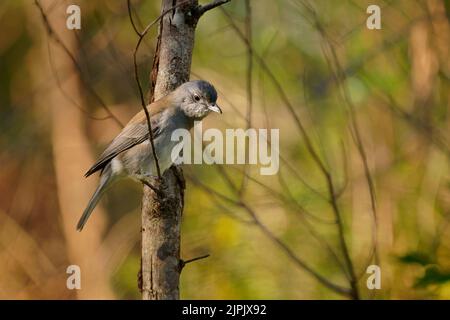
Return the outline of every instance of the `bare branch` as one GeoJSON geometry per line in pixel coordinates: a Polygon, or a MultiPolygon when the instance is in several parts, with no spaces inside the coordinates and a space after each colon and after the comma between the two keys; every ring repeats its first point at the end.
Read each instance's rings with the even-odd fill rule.
{"type": "Polygon", "coordinates": [[[188,264],[202,259],[208,258],[210,255],[211,254],[207,254],[194,258],[190,259],[185,261],[185,260],[180,259],[179,264],[179,271],[181,272],[184,267],[188,264]]]}
{"type": "Polygon", "coordinates": [[[138,88],[141,102],[141,106],[144,111],[146,118],[147,124],[149,131],[149,138],[153,156],[155,160],[155,164],[157,173],[159,179],[161,179],[161,172],[159,164],[158,156],[157,156],[154,144],[154,140],[151,123],[150,115],[147,108],[141,83],[139,78],[137,60],[137,54],[142,41],[150,29],[158,22],[167,14],[180,6],[189,2],[189,0],[182,1],[178,3],[170,8],[165,10],[154,20],[148,24],[142,32],[139,32],[133,20],[130,0],[127,0],[127,6],[129,18],[133,28],[138,36],[138,40],[135,49],[133,53],[134,73],[135,78],[138,88]]]}
{"type": "Polygon", "coordinates": [[[307,272],[326,287],[332,290],[337,293],[341,294],[345,296],[352,296],[353,292],[347,288],[337,285],[327,279],[316,271],[303,260],[296,255],[286,244],[277,237],[260,221],[251,207],[244,203],[242,203],[242,206],[249,214],[254,220],[257,225],[263,233],[283,250],[298,266],[307,272]]]}
{"type": "MultiPolygon", "coordinates": [[[[296,265],[310,274],[317,280],[325,286],[337,293],[347,296],[351,296],[351,291],[347,288],[342,287],[331,282],[320,274],[310,266],[302,259],[297,256],[286,244],[272,233],[259,219],[255,212],[243,199],[235,200],[218,192],[204,184],[191,175],[190,179],[209,193],[214,194],[226,201],[232,204],[242,208],[247,212],[255,225],[272,241],[283,250],[296,265]]],[[[236,193],[239,190],[235,189],[236,193]]],[[[328,248],[332,251],[331,247],[328,248]]]]}
{"type": "MultiPolygon", "coordinates": [[[[329,202],[333,210],[337,224],[340,245],[344,255],[345,262],[349,272],[351,280],[350,283],[351,287],[350,296],[355,299],[359,299],[359,295],[357,285],[357,279],[344,235],[344,227],[333,181],[333,178],[331,174],[315,149],[309,136],[303,124],[295,111],[295,110],[281,84],[262,57],[253,51],[253,55],[261,67],[266,73],[276,89],[285,105],[292,116],[301,134],[306,145],[307,150],[322,173],[325,179],[327,185],[329,197],[329,202]]],[[[221,10],[228,19],[231,26],[239,37],[247,47],[251,45],[248,40],[242,32],[237,26],[228,12],[222,8],[221,10]]],[[[319,23],[314,25],[322,31],[323,29],[319,23]]],[[[315,12],[312,8],[308,8],[312,13],[312,14],[315,19],[315,12]]],[[[320,277],[316,279],[320,281],[320,277]]]]}
{"type": "MultiPolygon", "coordinates": [[[[326,172],[327,170],[325,166],[314,148],[312,143],[307,133],[305,128],[300,119],[296,113],[293,106],[288,97],[281,84],[276,77],[263,58],[254,51],[252,53],[254,57],[259,64],[266,73],[272,82],[285,105],[292,116],[302,136],[305,141],[306,146],[309,152],[321,170],[326,172]]],[[[224,9],[220,8],[229,21],[231,26],[236,33],[246,46],[250,46],[248,40],[242,32],[237,26],[228,12],[224,9]]]]}
{"type": "Polygon", "coordinates": [[[202,6],[199,6],[197,10],[198,18],[206,12],[217,7],[227,3],[231,1],[232,0],[215,0],[210,3],[202,6]]]}
{"type": "MultiPolygon", "coordinates": [[[[253,95],[253,58],[252,51],[253,53],[252,40],[252,12],[250,2],[250,0],[245,0],[245,8],[246,12],[245,25],[245,35],[249,44],[247,47],[247,63],[246,80],[247,102],[246,123],[247,129],[251,128],[252,122],[253,95]]],[[[249,168],[247,162],[244,165],[244,173],[239,191],[240,198],[244,195],[244,194],[247,183],[248,170],[249,168]]]]}
{"type": "Polygon", "coordinates": [[[42,6],[38,0],[35,0],[35,4],[38,8],[40,12],[42,20],[47,32],[48,36],[52,38],[64,51],[68,55],[75,67],[78,73],[79,73],[80,79],[83,85],[94,98],[108,114],[110,118],[114,120],[118,126],[122,127],[124,126],[120,120],[115,116],[107,106],[99,95],[98,95],[85,78],[81,67],[74,56],[63,42],[54,30],[49,22],[45,12],[42,6]]]}
{"type": "Polygon", "coordinates": [[[133,15],[132,13],[130,0],[127,0],[127,9],[129,17],[130,22],[136,34],[137,34],[140,38],[141,34],[138,30],[135,24],[133,19],[133,15]]]}
{"type": "MultiPolygon", "coordinates": [[[[367,156],[360,133],[359,125],[356,119],[355,108],[347,87],[345,84],[346,76],[341,65],[333,42],[325,30],[319,19],[315,10],[304,1],[299,1],[307,10],[311,16],[313,23],[326,45],[323,49],[325,58],[340,90],[342,98],[345,103],[347,113],[350,119],[350,130],[354,142],[356,146],[362,162],[367,183],[370,197],[373,216],[372,233],[373,243],[373,247],[371,255],[374,255],[378,261],[376,248],[377,246],[377,210],[374,184],[368,164],[367,156]]],[[[357,280],[354,270],[353,264],[350,257],[343,233],[343,228],[336,201],[334,196],[331,198],[333,208],[336,208],[336,216],[338,220],[339,237],[346,261],[349,268],[352,279],[352,287],[356,296],[358,295],[356,282],[357,280]]],[[[334,194],[332,183],[329,182],[330,194],[334,194]]]]}
{"type": "Polygon", "coordinates": [[[100,117],[96,117],[91,115],[89,111],[85,110],[80,104],[65,91],[62,85],[62,83],[57,70],[56,69],[53,63],[53,59],[51,51],[50,43],[48,42],[47,44],[47,48],[50,67],[52,73],[58,87],[62,95],[74,106],[82,112],[89,118],[95,120],[106,120],[111,118],[110,116],[100,117]]]}

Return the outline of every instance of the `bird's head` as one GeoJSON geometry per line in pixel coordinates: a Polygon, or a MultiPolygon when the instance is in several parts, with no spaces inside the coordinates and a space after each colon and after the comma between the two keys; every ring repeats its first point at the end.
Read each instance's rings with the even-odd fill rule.
{"type": "Polygon", "coordinates": [[[199,120],[208,115],[211,111],[219,113],[223,112],[216,103],[217,97],[217,93],[214,87],[208,82],[201,80],[194,80],[183,84],[174,91],[175,98],[180,102],[180,107],[187,117],[199,120]]]}

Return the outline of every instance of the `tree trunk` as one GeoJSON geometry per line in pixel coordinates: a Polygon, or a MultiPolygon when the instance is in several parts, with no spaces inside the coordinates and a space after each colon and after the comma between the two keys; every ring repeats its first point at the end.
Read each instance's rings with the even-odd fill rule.
{"type": "MultiPolygon", "coordinates": [[[[179,299],[180,253],[180,228],[183,209],[184,191],[184,181],[181,168],[174,166],[165,172],[159,186],[162,191],[162,198],[145,185],[142,205],[142,298],[146,300],[179,299]]],[[[151,99],[156,100],[164,96],[189,79],[194,39],[194,35],[197,19],[194,13],[198,5],[197,0],[192,0],[178,7],[163,17],[160,23],[158,42],[151,75],[152,86],[151,99]]],[[[180,0],[162,0],[161,13],[177,5],[180,0]]]]}

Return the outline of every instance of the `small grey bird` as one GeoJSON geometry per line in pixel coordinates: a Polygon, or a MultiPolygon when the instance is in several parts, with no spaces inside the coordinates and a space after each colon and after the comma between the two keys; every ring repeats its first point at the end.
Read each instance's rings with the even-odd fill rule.
{"type": "MultiPolygon", "coordinates": [[[[101,174],[99,184],[82,215],[77,225],[77,230],[81,231],[93,210],[104,193],[110,185],[118,179],[128,177],[141,181],[157,176],[156,168],[148,135],[148,127],[145,114],[143,110],[134,116],[118,135],[112,141],[94,165],[86,172],[85,178],[100,170],[101,174]]],[[[171,141],[171,135],[174,130],[182,128],[189,130],[193,127],[195,121],[201,120],[211,112],[223,113],[216,103],[217,93],[215,89],[210,83],[200,80],[195,80],[183,84],[169,94],[147,106],[150,117],[154,142],[161,174],[172,165],[171,155],[173,147],[177,145],[179,141],[171,141]]]]}

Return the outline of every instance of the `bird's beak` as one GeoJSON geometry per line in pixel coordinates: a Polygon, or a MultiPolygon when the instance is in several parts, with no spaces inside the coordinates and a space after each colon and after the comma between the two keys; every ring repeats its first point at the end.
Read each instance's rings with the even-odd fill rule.
{"type": "Polygon", "coordinates": [[[210,110],[214,112],[222,114],[222,111],[220,107],[216,104],[213,104],[208,106],[209,110],[210,110]]]}

